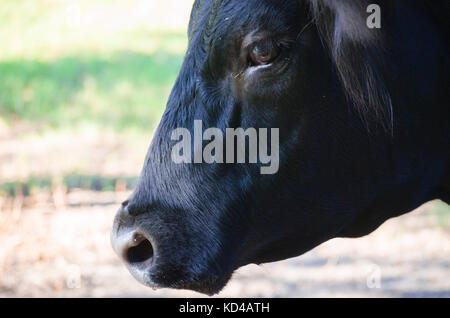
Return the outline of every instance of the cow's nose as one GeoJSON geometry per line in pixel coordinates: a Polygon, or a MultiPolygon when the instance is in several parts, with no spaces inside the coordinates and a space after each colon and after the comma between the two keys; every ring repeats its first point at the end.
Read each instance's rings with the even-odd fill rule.
{"type": "Polygon", "coordinates": [[[149,270],[152,264],[154,253],[153,246],[148,238],[142,233],[131,231],[127,233],[119,235],[116,239],[112,239],[114,240],[113,245],[116,252],[119,256],[127,265],[140,270],[149,270]]]}
{"type": "Polygon", "coordinates": [[[152,244],[150,236],[141,229],[135,223],[134,217],[129,214],[127,207],[127,202],[124,202],[118,212],[115,219],[113,229],[111,233],[111,243],[113,248],[119,257],[125,264],[135,278],[142,283],[149,285],[148,278],[148,274],[151,270],[153,263],[155,254],[154,245],[152,244]]]}

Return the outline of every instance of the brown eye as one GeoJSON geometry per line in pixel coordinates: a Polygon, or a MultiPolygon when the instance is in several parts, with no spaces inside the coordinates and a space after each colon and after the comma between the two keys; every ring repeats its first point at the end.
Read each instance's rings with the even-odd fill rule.
{"type": "Polygon", "coordinates": [[[269,64],[279,56],[280,52],[280,47],[270,42],[266,42],[268,43],[261,43],[254,46],[253,47],[250,52],[250,60],[253,65],[265,65],[269,64]]]}

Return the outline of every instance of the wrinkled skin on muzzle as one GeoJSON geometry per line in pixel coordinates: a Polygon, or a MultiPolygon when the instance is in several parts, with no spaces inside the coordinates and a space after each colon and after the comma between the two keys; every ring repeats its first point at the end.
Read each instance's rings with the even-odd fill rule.
{"type": "MultiPolygon", "coordinates": [[[[117,213],[111,237],[114,248],[136,279],[147,286],[191,289],[207,294],[217,293],[224,287],[234,270],[247,264],[271,262],[299,255],[336,236],[356,237],[370,233],[388,218],[408,212],[422,203],[440,196],[442,177],[448,173],[448,153],[438,146],[447,141],[448,123],[438,113],[443,111],[444,89],[440,84],[443,74],[439,69],[442,58],[438,47],[431,53],[436,57],[414,71],[436,87],[435,93],[412,103],[413,99],[404,100],[402,96],[413,93],[408,85],[400,85],[391,96],[395,111],[394,133],[385,129],[383,116],[362,116],[349,99],[328,48],[311,16],[311,1],[280,0],[274,1],[213,1],[205,0],[194,3],[189,29],[189,46],[179,75],[171,93],[166,109],[149,149],[137,187],[117,213]],[[279,128],[279,167],[275,174],[261,174],[261,163],[174,163],[171,152],[177,141],[171,138],[173,130],[182,127],[194,134],[194,120],[202,120],[204,130],[213,126],[224,132],[228,128],[279,128]],[[408,129],[408,133],[396,128],[396,121],[408,129]],[[418,116],[427,119],[419,122],[412,119],[418,116]],[[419,179],[418,175],[427,175],[427,180],[419,179]],[[427,136],[421,133],[426,128],[427,136]]],[[[409,31],[398,30],[399,38],[406,37],[409,31]]],[[[417,39],[427,45],[426,37],[417,39]]],[[[368,39],[367,45],[377,46],[368,39]]]]}

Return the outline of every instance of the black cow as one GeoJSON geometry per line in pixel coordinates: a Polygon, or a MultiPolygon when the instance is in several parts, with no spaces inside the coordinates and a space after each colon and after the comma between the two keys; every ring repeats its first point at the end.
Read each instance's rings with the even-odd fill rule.
{"type": "Polygon", "coordinates": [[[207,294],[217,293],[224,287],[234,270],[246,264],[272,262],[300,255],[329,239],[337,237],[360,237],[373,231],[388,219],[409,212],[429,200],[438,199],[450,202],[449,57],[449,1],[410,0],[406,1],[377,0],[381,13],[381,28],[367,25],[369,2],[357,0],[196,0],[193,8],[189,28],[189,44],[184,62],[151,145],[136,189],[117,214],[112,234],[113,247],[137,280],[148,286],[190,289],[207,294]],[[194,120],[201,120],[204,128],[215,127],[225,132],[226,128],[279,128],[279,159],[276,173],[261,174],[262,163],[175,163],[171,154],[176,143],[171,136],[181,126],[194,133],[194,120]]]}

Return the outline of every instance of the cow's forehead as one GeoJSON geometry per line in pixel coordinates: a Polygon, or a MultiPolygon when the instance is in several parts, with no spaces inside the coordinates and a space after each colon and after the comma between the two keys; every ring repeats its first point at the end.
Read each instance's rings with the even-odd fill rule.
{"type": "Polygon", "coordinates": [[[194,4],[191,16],[189,35],[190,41],[203,42],[203,44],[207,44],[213,34],[215,29],[221,12],[224,5],[231,1],[221,0],[196,0],[194,4]]]}
{"type": "Polygon", "coordinates": [[[273,24],[279,31],[283,27],[277,24],[284,20],[283,16],[291,10],[293,4],[298,4],[299,0],[200,0],[196,0],[193,7],[189,27],[189,40],[195,45],[205,47],[207,51],[210,46],[212,41],[216,38],[223,38],[232,37],[247,31],[254,31],[253,28],[257,28],[263,24],[273,24]]]}

